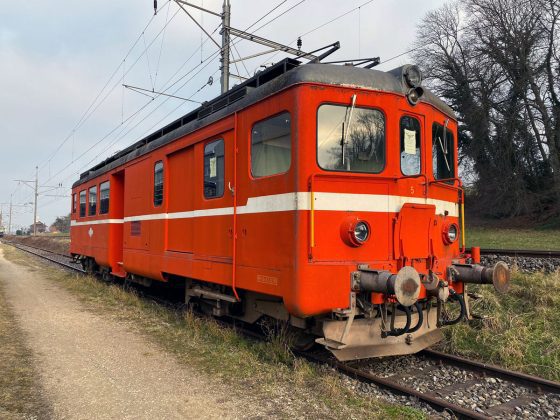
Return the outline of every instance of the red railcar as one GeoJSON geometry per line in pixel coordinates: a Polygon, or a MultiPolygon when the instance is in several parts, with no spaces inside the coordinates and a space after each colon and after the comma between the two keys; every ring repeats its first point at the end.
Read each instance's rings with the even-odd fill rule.
{"type": "Polygon", "coordinates": [[[468,317],[464,282],[493,283],[500,290],[506,289],[510,274],[504,264],[488,269],[475,264],[460,244],[463,189],[457,175],[457,121],[451,109],[421,85],[421,74],[414,65],[385,72],[348,66],[305,64],[288,58],[83,173],[72,189],[71,253],[90,270],[147,284],[156,281],[184,285],[186,300],[195,300],[218,316],[229,315],[252,323],[265,316],[288,321],[326,346],[341,359],[413,353],[441,339],[440,326],[468,317]],[[456,301],[462,309],[457,320],[445,320],[440,311],[446,301],[456,301]]]}

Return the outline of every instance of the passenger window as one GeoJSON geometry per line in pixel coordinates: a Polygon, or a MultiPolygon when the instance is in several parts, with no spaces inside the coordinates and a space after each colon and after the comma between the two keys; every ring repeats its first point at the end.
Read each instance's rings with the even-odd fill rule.
{"type": "Polygon", "coordinates": [[[220,139],[207,144],[204,149],[204,194],[205,198],[217,198],[223,196],[224,188],[224,140],[220,139]]]}
{"type": "Polygon", "coordinates": [[[80,192],[80,217],[85,217],[86,215],[86,192],[85,190],[80,192]]]}
{"type": "Polygon", "coordinates": [[[74,194],[72,194],[72,212],[73,214],[76,213],[77,207],[77,196],[74,192],[74,194]]]}
{"type": "Polygon", "coordinates": [[[401,117],[400,126],[400,151],[401,171],[403,175],[407,176],[420,174],[421,170],[421,137],[420,122],[415,118],[408,116],[401,117]]]}
{"type": "Polygon", "coordinates": [[[254,177],[262,177],[287,172],[291,164],[291,118],[288,112],[283,113],[259,122],[253,126],[251,138],[251,172],[254,177]]]}
{"type": "Polygon", "coordinates": [[[318,163],[321,168],[327,170],[351,172],[378,173],[382,172],[385,166],[385,117],[380,110],[339,105],[326,104],[319,107],[317,117],[317,143],[318,163]]]}
{"type": "Polygon", "coordinates": [[[92,216],[96,215],[97,205],[97,186],[94,186],[89,189],[89,199],[88,216],[92,216]]]}
{"type": "Polygon", "coordinates": [[[105,182],[100,184],[100,191],[99,214],[107,214],[109,211],[109,199],[110,187],[110,183],[111,182],[107,181],[105,182]]]}
{"type": "Polygon", "coordinates": [[[163,200],[164,181],[163,176],[163,161],[157,161],[154,167],[154,199],[153,197],[154,206],[159,206],[162,204],[163,200]]]}
{"type": "Polygon", "coordinates": [[[454,152],[455,148],[453,134],[449,129],[445,129],[442,125],[435,123],[433,125],[432,154],[433,168],[433,174],[435,179],[446,179],[455,178],[455,165],[454,152]]]}

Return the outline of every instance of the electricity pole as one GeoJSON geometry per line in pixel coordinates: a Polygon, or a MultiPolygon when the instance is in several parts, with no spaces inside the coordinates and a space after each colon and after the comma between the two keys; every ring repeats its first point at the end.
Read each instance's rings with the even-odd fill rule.
{"type": "Polygon", "coordinates": [[[222,64],[221,71],[221,93],[226,93],[229,89],[229,79],[230,73],[229,69],[230,65],[230,61],[229,57],[230,53],[230,27],[231,7],[230,0],[224,0],[223,6],[222,21],[222,28],[221,32],[222,36],[221,59],[222,64]]]}
{"type": "Polygon", "coordinates": [[[10,196],[9,216],[8,229],[8,235],[12,234],[11,233],[12,215],[12,208],[13,192],[10,196]]]}
{"type": "Polygon", "coordinates": [[[36,236],[37,230],[37,212],[38,192],[38,166],[36,166],[35,189],[34,187],[34,218],[33,231],[33,235],[36,236]]]}

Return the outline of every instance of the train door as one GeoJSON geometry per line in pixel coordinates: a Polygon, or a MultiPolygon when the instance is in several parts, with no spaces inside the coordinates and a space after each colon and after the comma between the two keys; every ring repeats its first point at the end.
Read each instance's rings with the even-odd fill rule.
{"type": "Polygon", "coordinates": [[[194,201],[196,209],[193,226],[193,244],[195,256],[197,277],[216,282],[226,283],[231,276],[231,269],[233,250],[233,204],[234,200],[232,187],[234,183],[233,176],[233,169],[234,131],[230,130],[210,137],[196,145],[196,149],[194,167],[197,175],[193,177],[195,196],[194,201]]]}
{"type": "Polygon", "coordinates": [[[194,207],[193,203],[195,186],[193,185],[195,177],[194,158],[195,146],[190,146],[168,155],[169,180],[168,209],[169,218],[167,222],[168,230],[166,251],[187,254],[193,254],[193,227],[196,222],[193,217],[187,217],[193,215],[194,207]]]}
{"type": "Polygon", "coordinates": [[[109,252],[112,269],[112,274],[120,277],[124,277],[125,273],[123,269],[123,229],[124,207],[124,171],[120,171],[112,175],[110,179],[110,190],[109,211],[111,221],[110,225],[109,246],[109,252]]]}

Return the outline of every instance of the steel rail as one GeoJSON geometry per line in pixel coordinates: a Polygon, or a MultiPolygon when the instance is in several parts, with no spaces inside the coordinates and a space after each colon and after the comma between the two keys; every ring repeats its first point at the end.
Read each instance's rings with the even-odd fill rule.
{"type": "Polygon", "coordinates": [[[474,411],[437,397],[428,393],[424,393],[407,386],[402,385],[387,378],[382,377],[366,372],[334,359],[314,354],[302,352],[297,352],[296,354],[312,362],[322,364],[326,364],[340,372],[364,382],[371,383],[391,391],[402,395],[411,396],[429,405],[437,410],[451,412],[458,417],[462,418],[480,420],[486,420],[491,418],[490,416],[474,411]]]}
{"type": "Polygon", "coordinates": [[[1,241],[18,249],[39,257],[74,271],[82,273],[87,273],[83,269],[75,264],[67,263],[43,254],[33,251],[33,249],[43,252],[50,253],[51,255],[55,255],[59,257],[71,258],[70,256],[64,255],[58,253],[27,245],[19,244],[7,241],[1,241]]]}
{"type": "MultiPolygon", "coordinates": [[[[480,250],[480,254],[485,256],[490,255],[494,255],[514,257],[537,258],[556,258],[560,259],[560,251],[544,250],[532,250],[510,249],[496,249],[486,248],[480,250]]],[[[470,252],[470,248],[468,251],[470,252]]]]}
{"type": "Polygon", "coordinates": [[[539,377],[502,368],[498,366],[488,364],[445,353],[430,349],[424,349],[418,355],[423,355],[436,360],[442,360],[449,364],[453,365],[473,371],[480,372],[503,379],[507,381],[542,391],[553,393],[560,394],[560,383],[552,381],[539,377]]]}

